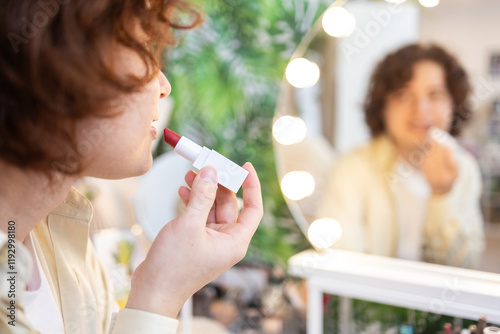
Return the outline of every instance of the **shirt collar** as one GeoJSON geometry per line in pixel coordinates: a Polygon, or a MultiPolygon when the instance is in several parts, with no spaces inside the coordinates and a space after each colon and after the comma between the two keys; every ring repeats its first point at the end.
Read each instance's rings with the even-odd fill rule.
{"type": "Polygon", "coordinates": [[[51,211],[51,214],[64,217],[73,219],[76,221],[89,226],[91,220],[93,211],[91,202],[84,196],[80,193],[72,186],[67,196],[63,202],[51,211]]]}

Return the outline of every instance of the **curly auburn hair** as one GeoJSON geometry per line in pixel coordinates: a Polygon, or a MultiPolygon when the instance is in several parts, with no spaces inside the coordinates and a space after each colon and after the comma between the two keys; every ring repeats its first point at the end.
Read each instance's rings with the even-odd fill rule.
{"type": "Polygon", "coordinates": [[[439,46],[435,45],[431,45],[425,46],[417,44],[412,44],[401,48],[388,55],[377,65],[372,74],[366,98],[364,104],[364,112],[366,124],[368,125],[372,138],[384,133],[386,129],[383,115],[387,98],[391,94],[402,88],[408,82],[412,79],[414,67],[416,63],[426,60],[436,62],[444,69],[447,88],[451,96],[453,103],[453,113],[450,134],[454,136],[459,135],[465,121],[469,119],[471,114],[470,106],[468,102],[468,98],[470,91],[470,86],[467,74],[456,58],[439,46]]]}
{"type": "Polygon", "coordinates": [[[81,162],[71,166],[64,162],[72,151],[80,161],[82,157],[78,152],[75,136],[75,123],[86,116],[113,117],[107,109],[119,94],[137,91],[159,73],[164,46],[177,44],[173,29],[190,29],[203,21],[201,10],[183,0],[3,0],[0,4],[0,98],[0,159],[19,168],[41,171],[50,174],[54,169],[67,174],[77,174],[81,169],[81,162]],[[136,52],[144,63],[146,70],[143,76],[125,76],[118,74],[109,58],[119,45],[136,52]],[[137,30],[143,32],[144,36],[139,36],[137,30]]]}

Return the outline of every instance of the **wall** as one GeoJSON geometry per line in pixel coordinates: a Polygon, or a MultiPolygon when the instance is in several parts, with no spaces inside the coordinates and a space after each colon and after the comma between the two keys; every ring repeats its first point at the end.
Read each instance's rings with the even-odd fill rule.
{"type": "Polygon", "coordinates": [[[336,79],[337,85],[335,131],[334,146],[342,154],[368,141],[369,133],[365,125],[362,107],[371,73],[375,65],[389,52],[403,45],[416,41],[418,37],[418,7],[411,3],[407,3],[398,6],[383,2],[349,2],[344,7],[355,16],[357,23],[357,28],[351,36],[338,40],[336,71],[336,79]]]}

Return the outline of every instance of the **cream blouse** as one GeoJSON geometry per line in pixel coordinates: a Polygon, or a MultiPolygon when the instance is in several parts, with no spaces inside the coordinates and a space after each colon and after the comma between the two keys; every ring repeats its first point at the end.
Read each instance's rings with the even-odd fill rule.
{"type": "MultiPolygon", "coordinates": [[[[114,299],[113,289],[89,239],[89,225],[92,215],[92,207],[90,202],[73,188],[69,193],[66,199],[35,227],[31,234],[39,261],[57,305],[61,312],[66,333],[79,334],[126,334],[147,333],[175,334],[178,324],[177,320],[156,314],[130,309],[119,309],[114,299]]],[[[15,243],[15,272],[8,264],[8,236],[0,230],[0,333],[31,334],[39,333],[31,324],[24,314],[23,303],[24,290],[31,277],[33,266],[33,260],[24,245],[15,243]],[[10,284],[7,279],[15,275],[16,287],[15,298],[9,297],[10,284]],[[15,304],[15,326],[9,325],[11,311],[7,309],[13,300],[15,304]]]]}
{"type": "MultiPolygon", "coordinates": [[[[400,226],[405,223],[405,214],[398,214],[397,188],[408,179],[408,175],[411,171],[402,164],[391,140],[385,136],[380,136],[364,146],[340,158],[330,173],[327,189],[317,211],[317,218],[332,217],[342,225],[342,237],[334,247],[385,256],[396,257],[400,243],[404,241],[405,236],[400,236],[400,226]]],[[[481,181],[479,167],[471,154],[459,147],[455,153],[459,174],[450,193],[443,195],[431,195],[424,204],[424,211],[422,256],[423,260],[434,263],[472,268],[477,266],[484,247],[483,219],[480,209],[480,202],[481,181]]]]}

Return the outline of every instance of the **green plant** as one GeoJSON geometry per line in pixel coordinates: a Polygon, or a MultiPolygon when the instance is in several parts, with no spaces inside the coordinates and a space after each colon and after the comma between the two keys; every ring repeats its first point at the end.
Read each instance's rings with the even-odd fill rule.
{"type": "MultiPolygon", "coordinates": [[[[468,328],[469,325],[476,324],[477,321],[463,319],[455,319],[454,317],[415,310],[408,309],[400,307],[353,299],[351,303],[351,318],[353,329],[356,333],[362,333],[371,325],[377,324],[379,329],[380,333],[391,332],[390,330],[395,328],[399,331],[400,326],[405,325],[412,325],[416,334],[435,334],[441,332],[445,323],[453,323],[458,320],[463,328],[468,328]]],[[[325,295],[325,311],[324,332],[333,334],[340,333],[339,323],[340,297],[329,295],[325,295]]]]}
{"type": "MultiPolygon", "coordinates": [[[[208,0],[200,3],[206,13],[206,22],[200,27],[181,36],[179,45],[168,53],[166,74],[173,88],[171,94],[174,104],[170,126],[174,130],[216,150],[239,164],[249,161],[253,163],[260,177],[265,209],[265,216],[251,243],[246,261],[284,265],[290,256],[309,245],[291,217],[282,196],[276,174],[271,134],[272,120],[282,78],[289,59],[293,51],[316,18],[324,11],[331,1],[309,1],[263,0],[250,1],[240,0],[208,0]]],[[[168,150],[167,145],[160,145],[156,153],[160,154],[168,150]]]]}
{"type": "Polygon", "coordinates": [[[115,253],[114,252],[113,257],[116,263],[122,265],[127,271],[127,273],[130,277],[132,275],[131,260],[134,248],[134,247],[133,243],[127,240],[121,240],[117,245],[117,249],[115,253]]]}

